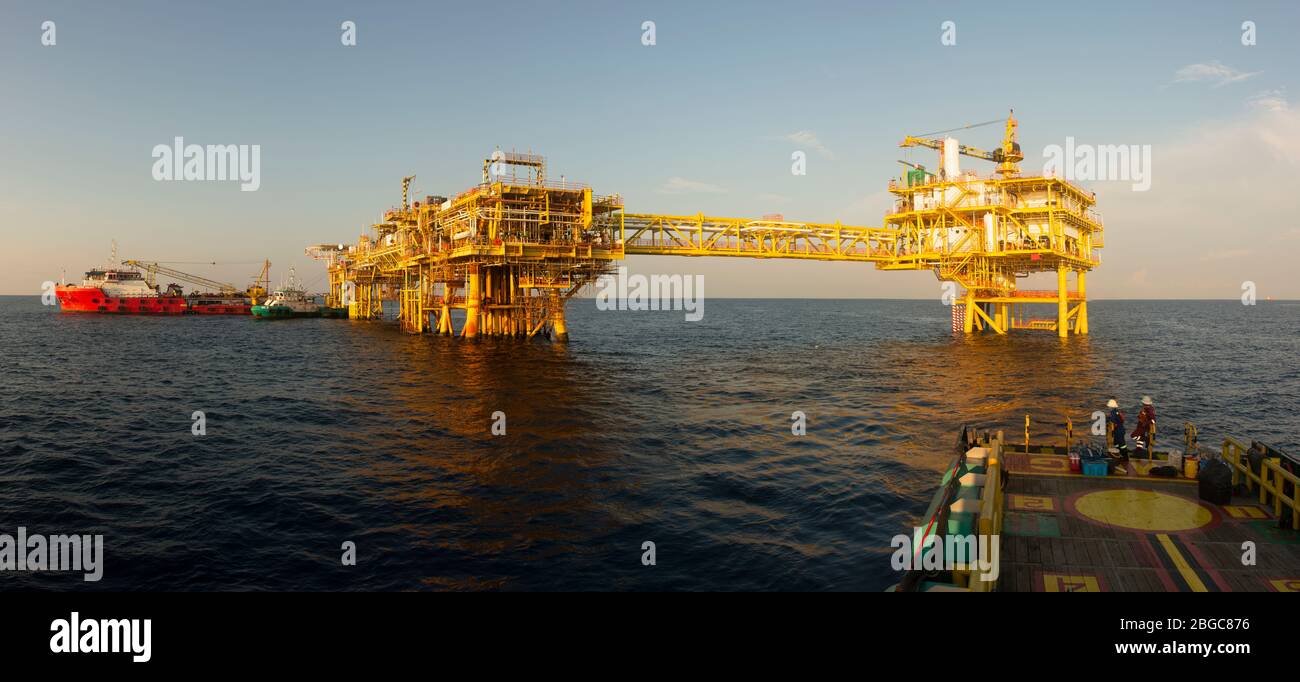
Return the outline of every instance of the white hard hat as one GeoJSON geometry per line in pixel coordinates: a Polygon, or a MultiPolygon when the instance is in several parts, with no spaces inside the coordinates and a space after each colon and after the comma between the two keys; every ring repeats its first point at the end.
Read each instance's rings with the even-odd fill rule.
{"type": "Polygon", "coordinates": [[[1142,404],[1145,405],[1153,405],[1152,400],[1150,396],[1143,396],[1142,400],[1142,404]]]}
{"type": "Polygon", "coordinates": [[[1107,403],[1107,407],[1110,408],[1117,408],[1118,404],[1116,400],[1114,399],[1110,399],[1107,403]]]}

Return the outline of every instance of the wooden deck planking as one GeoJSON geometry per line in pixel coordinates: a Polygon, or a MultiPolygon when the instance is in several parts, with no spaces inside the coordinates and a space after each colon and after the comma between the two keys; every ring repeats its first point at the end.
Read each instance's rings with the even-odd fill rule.
{"type": "MultiPolygon", "coordinates": [[[[1166,591],[1170,585],[1185,590],[1196,581],[1211,590],[1262,591],[1270,590],[1269,580],[1300,580],[1300,543],[1279,542],[1246,520],[1231,517],[1224,509],[1215,508],[1219,518],[1206,528],[1166,533],[1176,553],[1196,571],[1192,582],[1180,574],[1156,532],[1115,526],[1082,517],[1066,508],[1067,498],[1096,490],[1136,488],[1197,500],[1198,486],[1183,481],[1135,476],[1096,477],[1041,475],[1021,471],[1011,473],[1004,491],[1009,494],[1052,498],[1056,508],[1051,511],[1026,511],[1007,508],[1009,514],[1051,517],[1041,522],[1019,519],[1013,528],[1004,524],[1000,558],[1001,572],[998,589],[1008,591],[1042,591],[1053,580],[1056,588],[1091,579],[1104,591],[1166,591]],[[1241,544],[1248,539],[1256,543],[1256,566],[1243,566],[1241,544]]],[[[1253,496],[1234,497],[1233,504],[1258,507],[1253,496]]],[[[1277,523],[1269,509],[1267,523],[1277,523]]]]}

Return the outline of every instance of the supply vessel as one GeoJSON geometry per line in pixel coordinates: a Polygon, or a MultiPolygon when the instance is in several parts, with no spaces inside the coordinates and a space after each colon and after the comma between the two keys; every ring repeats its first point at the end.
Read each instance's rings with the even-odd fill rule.
{"type": "Polygon", "coordinates": [[[89,270],[80,284],[60,284],[54,288],[62,312],[109,314],[182,315],[249,315],[258,298],[265,296],[270,264],[267,260],[253,284],[241,291],[231,284],[220,282],[166,267],[159,263],[131,260],[117,261],[115,244],[108,266],[89,270]],[[185,294],[181,285],[172,283],[163,288],[155,281],[160,274],[201,286],[207,291],[185,294]]]}
{"type": "Polygon", "coordinates": [[[163,292],[155,285],[149,285],[141,272],[131,269],[104,268],[87,271],[84,279],[80,285],[61,285],[56,287],[55,292],[63,312],[181,315],[189,309],[186,300],[177,286],[170,286],[163,292]]]}

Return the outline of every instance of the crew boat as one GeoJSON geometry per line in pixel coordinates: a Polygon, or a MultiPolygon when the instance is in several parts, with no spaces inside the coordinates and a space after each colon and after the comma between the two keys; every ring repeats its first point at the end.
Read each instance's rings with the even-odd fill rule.
{"type": "Polygon", "coordinates": [[[255,319],[278,319],[312,317],[322,317],[323,306],[316,302],[314,297],[307,294],[301,283],[297,279],[294,271],[291,267],[286,283],[274,292],[264,303],[252,307],[251,312],[255,319]]]}

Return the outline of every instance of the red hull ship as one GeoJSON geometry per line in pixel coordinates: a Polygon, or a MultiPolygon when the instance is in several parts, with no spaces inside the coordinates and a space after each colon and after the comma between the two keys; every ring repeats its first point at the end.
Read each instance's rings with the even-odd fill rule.
{"type": "Polygon", "coordinates": [[[107,268],[88,271],[81,285],[65,285],[56,287],[56,295],[64,312],[118,313],[125,314],[183,314],[187,309],[185,299],[176,288],[170,288],[166,294],[160,293],[157,288],[149,285],[139,271],[107,268]]]}
{"type": "Polygon", "coordinates": [[[99,288],[86,286],[61,286],[56,288],[56,295],[64,312],[118,313],[131,314],[183,314],[188,309],[183,296],[111,296],[99,288]]]}
{"type": "Polygon", "coordinates": [[[209,315],[251,315],[251,303],[246,299],[239,297],[190,297],[187,301],[188,308],[186,312],[190,314],[209,315]]]}
{"type": "Polygon", "coordinates": [[[179,285],[170,285],[165,292],[147,282],[139,271],[107,268],[88,271],[81,285],[64,285],[56,287],[55,292],[63,312],[78,312],[104,314],[196,315],[251,315],[251,305],[247,299],[237,296],[215,295],[182,295],[179,285]]]}

